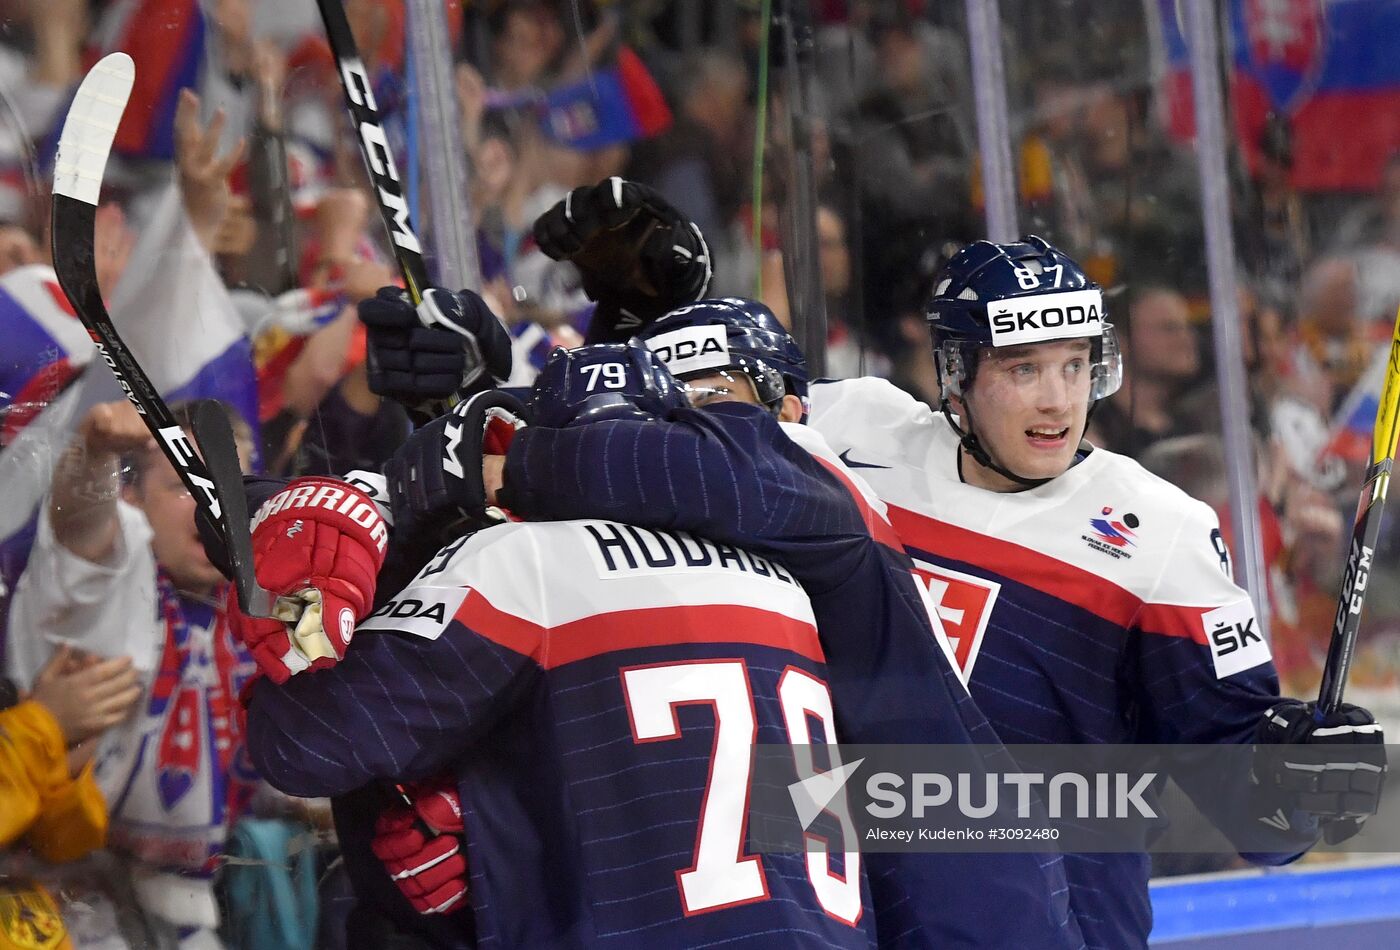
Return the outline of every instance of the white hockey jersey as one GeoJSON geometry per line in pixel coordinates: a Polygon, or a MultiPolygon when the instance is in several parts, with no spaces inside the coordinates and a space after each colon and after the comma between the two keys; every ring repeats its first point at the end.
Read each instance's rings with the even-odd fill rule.
{"type": "MultiPolygon", "coordinates": [[[[958,470],[958,437],[941,414],[882,380],[864,378],[813,385],[810,423],[887,504],[890,520],[927,584],[974,699],[1006,743],[1248,743],[1278,688],[1268,645],[1260,633],[1248,594],[1232,581],[1229,558],[1213,510],[1123,456],[1095,448],[1061,476],[1034,489],[1000,494],[962,483],[958,470]]],[[[1069,855],[1071,900],[1090,946],[1142,946],[1151,927],[1145,855],[1069,855]]]]}

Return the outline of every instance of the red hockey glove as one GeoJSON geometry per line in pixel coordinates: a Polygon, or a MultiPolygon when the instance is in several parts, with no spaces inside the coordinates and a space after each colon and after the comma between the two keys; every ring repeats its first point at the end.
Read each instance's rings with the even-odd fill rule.
{"type": "Polygon", "coordinates": [[[241,637],[262,672],[279,684],[298,672],[331,666],[342,658],[356,626],[370,611],[387,544],[387,526],[375,502],[365,492],[332,478],[310,477],[297,479],[263,505],[253,520],[253,552],[258,582],[277,596],[277,620],[245,616],[233,598],[229,605],[229,622],[235,634],[241,637]]]}
{"type": "Polygon", "coordinates": [[[371,847],[400,890],[420,914],[448,913],[461,907],[467,891],[467,871],[462,838],[463,824],[459,797],[453,780],[445,778],[405,787],[404,792],[413,804],[394,805],[379,817],[371,847]]]}

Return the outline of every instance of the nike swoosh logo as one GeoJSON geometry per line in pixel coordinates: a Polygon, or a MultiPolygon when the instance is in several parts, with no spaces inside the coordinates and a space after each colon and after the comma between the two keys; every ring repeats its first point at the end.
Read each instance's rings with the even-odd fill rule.
{"type": "Polygon", "coordinates": [[[856,461],[849,458],[850,449],[847,449],[838,456],[845,465],[850,468],[866,468],[889,469],[892,467],[872,463],[868,463],[856,461]]]}

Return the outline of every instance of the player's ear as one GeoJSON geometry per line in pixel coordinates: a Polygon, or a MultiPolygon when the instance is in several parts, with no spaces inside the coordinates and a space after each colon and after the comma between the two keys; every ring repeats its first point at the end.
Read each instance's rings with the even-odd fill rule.
{"type": "Polygon", "coordinates": [[[796,395],[787,394],[783,397],[778,416],[779,422],[800,422],[803,414],[802,402],[796,395]]]}

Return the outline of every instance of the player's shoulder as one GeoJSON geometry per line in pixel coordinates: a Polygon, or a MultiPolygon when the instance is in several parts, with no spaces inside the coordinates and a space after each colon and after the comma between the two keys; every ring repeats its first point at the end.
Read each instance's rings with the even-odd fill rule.
{"type": "Polygon", "coordinates": [[[779,424],[782,431],[791,441],[811,454],[820,458],[831,460],[836,459],[836,454],[825,437],[815,429],[808,425],[800,423],[784,422],[779,424]]]}
{"type": "Polygon", "coordinates": [[[915,399],[886,380],[873,377],[861,377],[856,379],[819,381],[811,386],[808,424],[823,436],[838,455],[854,449],[873,452],[888,458],[899,457],[907,452],[922,452],[930,439],[936,438],[946,426],[930,406],[915,399]]]}
{"type": "Polygon", "coordinates": [[[1100,448],[1095,448],[1093,455],[1098,463],[1095,481],[1098,487],[1111,485],[1122,493],[1141,500],[1140,506],[1153,512],[1158,519],[1168,518],[1191,524],[1218,526],[1218,517],[1211,507],[1174,484],[1149,471],[1133,458],[1100,448]]]}
{"type": "Polygon", "coordinates": [[[847,379],[819,379],[809,386],[810,416],[812,421],[846,417],[863,418],[866,413],[877,412],[886,418],[912,421],[932,416],[933,410],[884,378],[866,376],[847,379]]]}
{"type": "Polygon", "coordinates": [[[567,541],[571,534],[560,527],[561,522],[538,522],[510,521],[474,532],[444,546],[419,575],[418,579],[432,578],[436,584],[479,586],[500,574],[496,566],[508,565],[515,583],[520,583],[546,567],[548,561],[566,555],[559,547],[560,540],[567,541]]]}
{"type": "Polygon", "coordinates": [[[811,626],[811,607],[802,588],[780,564],[749,552],[680,532],[646,529],[617,522],[592,520],[508,523],[486,529],[443,548],[397,598],[399,606],[377,610],[380,624],[408,615],[407,600],[417,605],[443,604],[436,612],[443,619],[453,616],[469,597],[472,604],[489,603],[491,610],[477,616],[498,623],[506,616],[544,629],[622,611],[650,611],[675,608],[704,609],[713,615],[715,605],[761,605],[761,609],[811,626]]]}
{"type": "Polygon", "coordinates": [[[360,629],[390,631],[437,639],[469,602],[490,604],[490,610],[474,619],[481,624],[519,624],[546,625],[549,616],[546,592],[553,598],[570,585],[570,572],[556,568],[570,553],[559,548],[559,529],[556,523],[507,522],[465,535],[441,548],[405,588],[384,602],[360,625],[360,629]]]}
{"type": "Polygon", "coordinates": [[[1068,541],[1046,538],[1044,544],[1073,555],[1072,562],[1090,570],[1147,601],[1189,604],[1233,600],[1239,595],[1232,585],[1230,560],[1214,509],[1148,470],[1131,458],[1098,448],[1092,454],[1063,477],[1073,490],[1059,497],[1052,525],[1068,541]]]}

